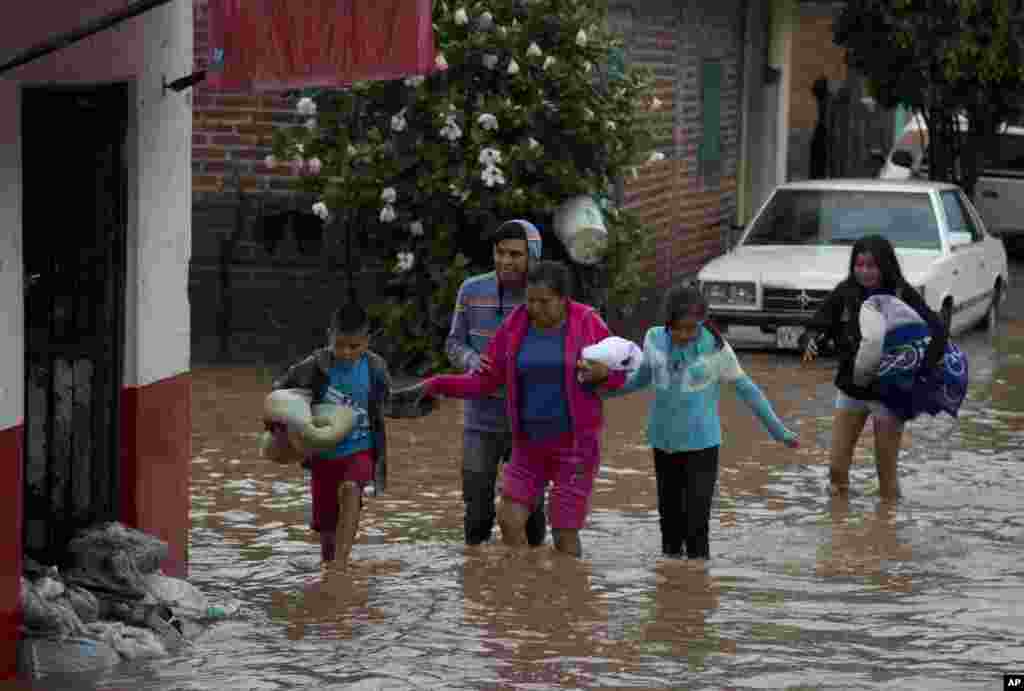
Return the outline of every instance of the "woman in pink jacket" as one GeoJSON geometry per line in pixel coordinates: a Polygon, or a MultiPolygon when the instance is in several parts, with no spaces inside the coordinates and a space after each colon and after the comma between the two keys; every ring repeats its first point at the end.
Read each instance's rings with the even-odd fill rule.
{"type": "Polygon", "coordinates": [[[547,482],[553,482],[549,512],[556,550],[581,556],[579,533],[589,512],[594,483],[599,467],[603,410],[597,387],[614,390],[625,384],[624,372],[610,372],[604,364],[581,359],[581,350],[610,336],[609,328],[593,308],[569,299],[569,270],[560,262],[544,261],[533,267],[527,275],[526,303],[509,314],[494,335],[478,369],[470,374],[435,376],[418,385],[418,395],[428,397],[440,395],[466,399],[482,398],[504,386],[507,392],[506,404],[513,440],[511,461],[505,466],[502,499],[498,514],[504,542],[512,546],[525,545],[525,525],[532,508],[542,499],[547,482]]]}

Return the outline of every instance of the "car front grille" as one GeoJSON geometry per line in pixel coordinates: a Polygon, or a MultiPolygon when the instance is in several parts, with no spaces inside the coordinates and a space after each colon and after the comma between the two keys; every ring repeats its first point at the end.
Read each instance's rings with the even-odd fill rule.
{"type": "Polygon", "coordinates": [[[824,290],[807,290],[783,288],[765,287],[763,291],[763,309],[767,312],[776,312],[810,314],[817,310],[830,291],[824,290]]]}

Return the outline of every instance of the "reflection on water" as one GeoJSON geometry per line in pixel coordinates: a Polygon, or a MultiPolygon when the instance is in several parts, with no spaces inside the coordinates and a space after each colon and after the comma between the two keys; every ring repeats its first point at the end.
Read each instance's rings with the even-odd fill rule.
{"type": "Polygon", "coordinates": [[[1024,519],[1021,464],[1024,432],[1024,324],[1011,322],[994,341],[979,332],[959,339],[971,358],[972,387],[960,419],[929,419],[911,423],[900,469],[904,498],[896,508],[879,503],[869,434],[857,449],[850,500],[834,504],[826,491],[833,371],[827,363],[804,368],[792,356],[744,352],[744,365],[805,442],[793,451],[772,442],[743,404],[726,394],[722,403],[725,432],[720,485],[712,516],[712,562],[706,564],[660,558],[652,462],[643,435],[648,394],[609,401],[605,451],[582,561],[550,550],[510,551],[497,544],[468,549],[461,544],[461,403],[446,400],[430,418],[390,422],[391,484],[387,496],[368,500],[351,571],[320,573],[316,537],[304,526],[308,494],[301,471],[261,461],[255,449],[261,403],[272,373],[257,368],[207,369],[194,372],[191,579],[215,597],[239,598],[245,605],[236,619],[215,626],[180,656],[119,669],[92,685],[106,689],[413,689],[680,688],[993,689],[1024,661],[1024,519]]]}

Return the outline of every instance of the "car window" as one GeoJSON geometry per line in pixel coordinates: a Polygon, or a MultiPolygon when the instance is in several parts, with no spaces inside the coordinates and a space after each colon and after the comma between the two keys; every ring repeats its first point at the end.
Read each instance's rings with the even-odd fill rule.
{"type": "Polygon", "coordinates": [[[817,245],[828,244],[851,245],[864,235],[877,234],[887,237],[897,248],[938,249],[941,245],[938,226],[929,195],[924,192],[907,192],[832,190],[793,190],[779,189],[755,221],[744,241],[745,245],[817,245]]]}
{"type": "Polygon", "coordinates": [[[949,233],[966,233],[970,235],[973,243],[982,240],[980,231],[975,224],[973,219],[965,207],[957,191],[946,191],[941,193],[942,202],[949,227],[949,233]]]}

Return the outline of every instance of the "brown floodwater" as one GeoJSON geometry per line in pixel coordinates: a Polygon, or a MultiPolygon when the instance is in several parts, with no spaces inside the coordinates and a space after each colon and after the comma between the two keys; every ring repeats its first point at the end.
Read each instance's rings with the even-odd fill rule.
{"type": "Polygon", "coordinates": [[[552,688],[713,689],[1001,689],[1003,672],[1024,670],[1024,321],[1004,323],[995,337],[975,331],[957,339],[970,357],[971,389],[959,420],[944,416],[911,422],[899,468],[904,499],[894,508],[879,503],[869,434],[857,449],[849,502],[833,505],[826,490],[833,371],[827,362],[804,368],[795,356],[741,351],[743,365],[803,439],[795,452],[774,443],[736,396],[724,394],[720,483],[713,507],[710,563],[661,558],[651,454],[643,440],[648,393],[608,401],[602,466],[580,560],[557,554],[549,547],[515,551],[494,543],[470,549],[462,545],[460,468],[462,403],[448,399],[428,418],[390,421],[390,488],[385,496],[368,499],[350,571],[320,573],[315,535],[305,527],[309,496],[302,469],[284,468],[260,459],[256,450],[261,404],[273,373],[263,367],[195,369],[192,485],[191,580],[213,598],[239,600],[239,614],[208,629],[190,648],[175,656],[121,667],[87,683],[95,689],[547,689],[552,688]]]}

